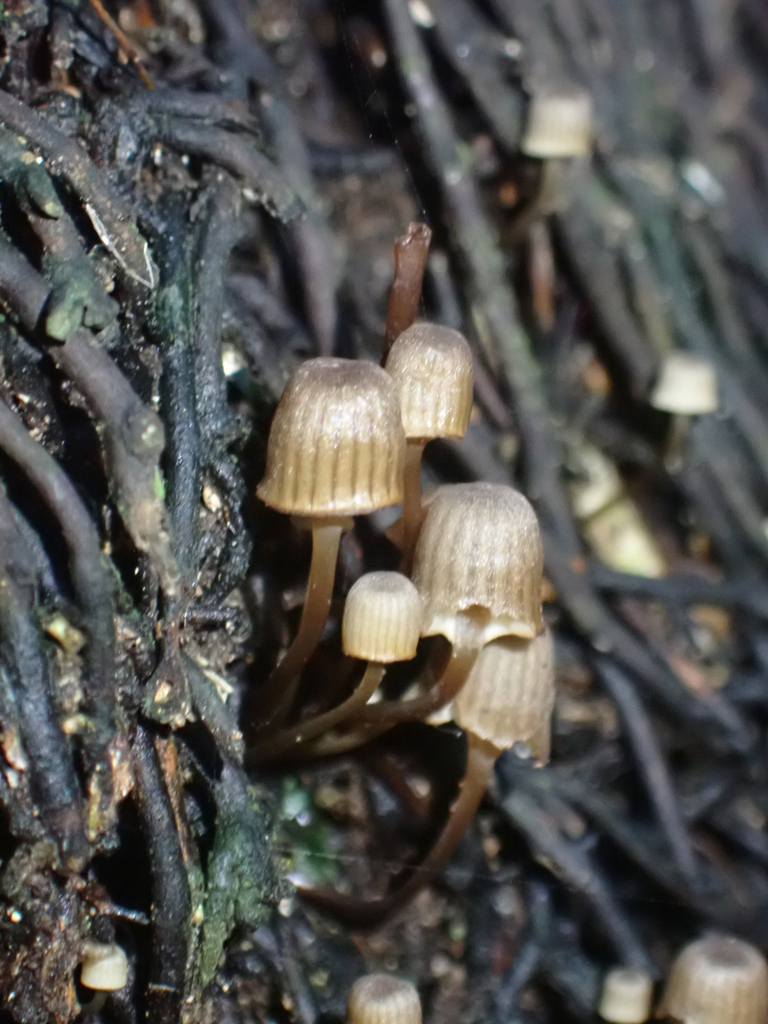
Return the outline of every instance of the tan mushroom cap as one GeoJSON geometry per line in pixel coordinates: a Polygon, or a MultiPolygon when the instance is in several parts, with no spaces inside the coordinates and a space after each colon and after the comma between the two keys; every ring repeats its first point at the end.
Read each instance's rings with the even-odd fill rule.
{"type": "Polygon", "coordinates": [[[650,1016],[653,996],[653,981],[648,973],[637,968],[617,967],[608,971],[604,980],[598,1008],[598,1016],[612,1024],[644,1024],[650,1016]]]}
{"type": "Polygon", "coordinates": [[[720,934],[711,934],[684,947],[672,966],[660,1004],[656,1012],[657,1016],[669,1016],[686,1024],[765,1024],[768,1013],[768,965],[762,954],[753,946],[736,938],[720,934]]]}
{"type": "Polygon", "coordinates": [[[307,517],[328,517],[364,514],[402,501],[405,441],[396,387],[387,372],[370,362],[318,357],[304,362],[289,380],[276,409],[269,435],[266,471],[256,493],[266,504],[288,514],[307,517]]]}
{"type": "Polygon", "coordinates": [[[570,92],[537,92],[532,95],[528,109],[526,127],[521,145],[521,151],[528,156],[542,159],[567,158],[586,154],[590,151],[592,135],[592,100],[588,93],[574,90],[570,92]]]}
{"type": "Polygon", "coordinates": [[[420,595],[411,581],[400,573],[388,571],[374,571],[361,576],[351,588],[346,599],[342,623],[342,645],[345,655],[382,664],[413,659],[416,653],[423,617],[423,607],[420,595]]]}
{"type": "Polygon", "coordinates": [[[128,979],[128,960],[123,948],[113,943],[88,942],[85,947],[80,976],[80,981],[83,986],[95,991],[115,991],[125,987],[128,979]]]}
{"type": "Polygon", "coordinates": [[[499,638],[483,647],[465,683],[453,702],[453,718],[457,725],[481,739],[489,742],[499,751],[510,749],[517,741],[527,744],[535,758],[544,762],[549,761],[551,717],[554,705],[554,653],[550,631],[544,631],[531,641],[510,637],[499,638]]]}
{"type": "Polygon", "coordinates": [[[440,437],[456,439],[463,437],[468,427],[473,397],[473,367],[470,347],[462,333],[441,325],[421,322],[412,325],[400,334],[391,347],[385,367],[398,387],[405,434],[408,439],[428,440],[440,437]]]}
{"type": "Polygon", "coordinates": [[[680,351],[671,351],[666,354],[662,361],[656,383],[650,395],[649,402],[654,408],[675,414],[686,415],[697,415],[714,412],[719,406],[716,370],[709,360],[691,353],[680,351]]]}
{"type": "Polygon", "coordinates": [[[442,634],[453,643],[458,642],[459,612],[469,612],[480,624],[480,640],[483,644],[507,634],[532,639],[542,628],[541,612],[542,544],[536,515],[525,497],[509,486],[491,483],[446,485],[437,490],[429,503],[414,553],[413,580],[425,604],[424,636],[442,634]]]}
{"type": "Polygon", "coordinates": [[[368,975],[357,980],[352,987],[349,998],[347,1024],[421,1024],[422,1017],[421,1006],[418,994],[414,986],[405,980],[380,973],[368,975]]]}

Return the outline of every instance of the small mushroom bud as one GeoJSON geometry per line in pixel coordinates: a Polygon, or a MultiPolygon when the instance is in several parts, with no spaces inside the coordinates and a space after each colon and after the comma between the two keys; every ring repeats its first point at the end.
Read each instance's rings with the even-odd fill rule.
{"type": "Polygon", "coordinates": [[[422,1014],[419,996],[414,986],[405,980],[381,973],[363,976],[355,982],[350,992],[348,1005],[347,1024],[421,1024],[422,1014]]]}
{"type": "Polygon", "coordinates": [[[684,351],[670,351],[663,359],[658,377],[649,399],[650,404],[657,409],[675,414],[688,416],[715,412],[719,405],[716,373],[712,363],[705,358],[684,351]]]}
{"type": "Polygon", "coordinates": [[[716,370],[711,362],[705,358],[683,351],[671,351],[664,356],[655,385],[649,397],[649,404],[658,410],[670,413],[672,418],[665,450],[665,460],[668,468],[673,471],[679,468],[690,430],[691,417],[715,412],[719,406],[716,370]]]}
{"type": "Polygon", "coordinates": [[[604,980],[598,1008],[599,1017],[613,1024],[644,1024],[650,1016],[653,996],[653,982],[650,976],[644,971],[634,968],[617,967],[608,971],[604,980]]]}
{"type": "Polygon", "coordinates": [[[568,158],[584,155],[590,151],[592,132],[592,101],[588,93],[574,90],[570,92],[535,92],[529,103],[525,132],[521,144],[521,151],[528,156],[545,160],[568,158]]]}
{"type": "Polygon", "coordinates": [[[84,987],[97,991],[106,992],[119,990],[127,984],[128,976],[128,961],[125,952],[119,945],[112,943],[105,944],[94,942],[87,942],[85,948],[85,953],[81,967],[80,982],[84,987]]]}
{"type": "Polygon", "coordinates": [[[347,656],[368,661],[366,671],[352,694],[335,708],[284,731],[256,747],[251,759],[253,764],[285,753],[295,753],[300,745],[341,724],[351,718],[364,707],[381,682],[387,664],[410,660],[415,656],[423,617],[422,601],[413,583],[405,576],[396,572],[376,571],[360,577],[352,587],[346,599],[342,624],[342,649],[347,656]]]}
{"type": "Polygon", "coordinates": [[[555,697],[554,680],[554,651],[550,632],[546,630],[530,641],[509,637],[498,639],[483,647],[465,683],[454,700],[453,717],[456,724],[466,731],[489,743],[499,751],[510,749],[517,741],[527,744],[535,758],[542,762],[549,761],[550,745],[550,726],[555,697]]]}
{"type": "Polygon", "coordinates": [[[672,966],[656,1016],[673,1018],[686,1024],[764,1024],[768,1015],[768,965],[762,954],[753,946],[736,938],[720,934],[711,934],[684,947],[672,966]]]}
{"type": "Polygon", "coordinates": [[[288,382],[276,410],[268,439],[266,474],[256,490],[259,498],[272,508],[307,520],[313,534],[313,552],[304,610],[296,638],[268,681],[264,696],[266,724],[279,725],[290,711],[301,671],[320,640],[329,612],[341,532],[351,526],[349,518],[402,501],[405,442],[396,388],[388,374],[372,363],[332,358],[316,358],[302,364],[288,382]]]}
{"type": "Polygon", "coordinates": [[[360,577],[350,590],[346,600],[342,625],[342,648],[348,656],[384,664],[412,659],[415,655],[420,636],[423,614],[423,607],[420,595],[412,582],[399,572],[375,571],[360,577]]]}
{"type": "Polygon", "coordinates": [[[433,323],[416,323],[400,334],[390,350],[384,367],[397,384],[407,442],[403,518],[403,542],[404,562],[408,568],[421,520],[421,497],[420,476],[423,451],[428,441],[437,438],[462,438],[466,432],[472,407],[473,389],[473,368],[471,351],[465,338],[457,331],[433,323]]]}

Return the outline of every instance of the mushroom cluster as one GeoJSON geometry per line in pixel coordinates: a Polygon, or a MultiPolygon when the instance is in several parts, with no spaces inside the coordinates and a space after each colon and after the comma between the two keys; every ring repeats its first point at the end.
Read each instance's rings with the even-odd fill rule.
{"type": "Polygon", "coordinates": [[[367,905],[342,900],[334,893],[307,892],[308,898],[360,925],[374,925],[409,898],[446,863],[481,801],[497,756],[521,742],[541,764],[548,759],[550,721],[554,698],[553,646],[541,616],[542,546],[536,515],[526,498],[511,486],[479,482],[442,486],[424,503],[421,493],[421,460],[426,443],[437,438],[461,438],[467,430],[472,406],[472,354],[464,336],[437,324],[417,322],[406,326],[389,347],[383,369],[367,362],[332,358],[308,359],[289,380],[276,411],[269,436],[266,473],[256,493],[268,506],[306,522],[312,530],[313,550],[306,599],[297,635],[261,691],[261,726],[250,752],[251,764],[287,757],[326,755],[357,747],[402,721],[422,719],[446,707],[468,739],[467,768],[445,827],[419,869],[402,886],[367,905]],[[295,703],[300,678],[323,633],[329,615],[341,532],[352,527],[351,517],[402,502],[403,514],[396,534],[401,552],[400,570],[363,574],[347,595],[342,624],[342,652],[366,665],[351,695],[315,717],[305,718],[295,703]],[[412,660],[421,637],[441,637],[414,683],[417,696],[369,703],[391,663],[412,660]]]}

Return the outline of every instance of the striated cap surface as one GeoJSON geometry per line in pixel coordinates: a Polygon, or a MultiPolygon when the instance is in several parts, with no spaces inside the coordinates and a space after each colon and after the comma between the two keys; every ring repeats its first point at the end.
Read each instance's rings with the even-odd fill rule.
{"type": "Polygon", "coordinates": [[[764,1024],[768,1015],[768,965],[760,952],[753,946],[736,938],[720,934],[711,934],[684,947],[672,966],[662,999],[657,1011],[657,1016],[666,1015],[689,1024],[764,1024]]]}
{"type": "Polygon", "coordinates": [[[265,475],[257,489],[257,496],[268,505],[288,514],[314,517],[364,514],[402,501],[405,442],[396,388],[388,373],[370,362],[318,357],[304,362],[289,380],[276,409],[270,431],[265,475]]]}
{"type": "Polygon", "coordinates": [[[644,1024],[650,1017],[653,993],[653,980],[647,972],[636,968],[616,967],[607,972],[603,984],[598,1010],[598,1016],[612,1024],[644,1024]]]}
{"type": "Polygon", "coordinates": [[[555,696],[554,679],[554,652],[550,632],[546,630],[530,641],[506,636],[483,647],[465,683],[454,700],[453,715],[455,722],[464,730],[494,745],[499,751],[509,749],[517,742],[527,743],[537,760],[548,762],[550,750],[550,725],[555,696]]]}
{"type": "Polygon", "coordinates": [[[364,976],[357,980],[352,987],[349,998],[347,1024],[421,1024],[422,1015],[419,997],[415,987],[407,981],[381,973],[364,976]]]}
{"type": "Polygon", "coordinates": [[[592,101],[588,93],[580,91],[558,93],[534,93],[529,103],[526,128],[520,149],[525,155],[542,159],[575,157],[590,152],[592,132],[592,101]]]}
{"type": "Polygon", "coordinates": [[[124,987],[128,980],[128,960],[123,948],[113,943],[108,944],[93,942],[87,942],[85,949],[85,955],[82,963],[80,981],[83,986],[95,991],[115,991],[124,987]]]}
{"type": "Polygon", "coordinates": [[[454,644],[457,639],[457,614],[463,611],[480,611],[481,642],[486,643],[500,636],[510,635],[533,638],[542,628],[540,591],[543,563],[542,543],[535,513],[525,497],[509,486],[490,483],[446,485],[437,490],[429,503],[414,553],[413,579],[425,605],[424,636],[443,634],[454,644]]]}
{"type": "Polygon", "coordinates": [[[345,655],[383,664],[408,660],[415,656],[423,618],[423,607],[420,595],[411,581],[401,573],[386,571],[374,571],[361,576],[351,588],[346,599],[342,623],[342,645],[345,655]]]}
{"type": "Polygon", "coordinates": [[[395,381],[399,394],[405,434],[408,439],[461,438],[466,432],[472,407],[473,389],[473,367],[470,347],[462,334],[445,326],[429,323],[416,323],[401,333],[391,347],[385,368],[395,381]]]}

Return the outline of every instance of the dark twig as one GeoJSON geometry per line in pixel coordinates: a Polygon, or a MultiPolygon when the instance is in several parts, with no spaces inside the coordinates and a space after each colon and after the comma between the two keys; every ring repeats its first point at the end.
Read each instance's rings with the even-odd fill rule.
{"type": "Polygon", "coordinates": [[[88,639],[87,659],[88,669],[85,685],[85,705],[94,725],[94,740],[97,747],[106,746],[114,729],[116,705],[115,699],[114,640],[112,591],[95,525],[68,477],[49,454],[30,437],[23,424],[4,402],[0,402],[0,448],[29,480],[58,522],[68,549],[71,578],[83,617],[82,627],[88,639]]]}
{"type": "Polygon", "coordinates": [[[165,786],[151,735],[146,728],[140,726],[133,745],[133,764],[138,784],[139,809],[147,836],[152,880],[152,963],[147,996],[149,1014],[159,1024],[174,1024],[178,1021],[185,989],[189,935],[191,930],[191,904],[189,887],[170,801],[165,786]]]}
{"type": "Polygon", "coordinates": [[[557,829],[542,811],[532,796],[522,791],[513,791],[504,797],[501,807],[506,816],[526,837],[536,857],[546,859],[556,867],[558,876],[581,893],[596,913],[621,962],[654,973],[653,963],[640,938],[595,865],[591,862],[583,848],[559,835],[557,829]]]}
{"type": "Polygon", "coordinates": [[[155,275],[148,248],[105,174],[92,163],[84,149],[76,142],[47,124],[42,117],[6,92],[0,90],[0,122],[7,128],[23,136],[34,146],[40,150],[54,172],[62,174],[82,202],[98,236],[129,276],[149,288],[154,287],[155,275]]]}
{"type": "Polygon", "coordinates": [[[51,700],[53,689],[48,660],[43,649],[41,630],[35,617],[37,584],[35,569],[15,520],[13,509],[4,492],[0,487],[0,633],[4,637],[3,658],[7,681],[14,694],[15,713],[19,724],[20,738],[29,761],[33,797],[38,803],[45,827],[60,841],[64,861],[76,870],[82,867],[87,851],[82,801],[69,745],[58,721],[51,700]]]}
{"type": "Polygon", "coordinates": [[[385,331],[385,343],[382,362],[386,360],[389,349],[397,337],[414,322],[417,316],[421,296],[422,284],[432,232],[426,224],[415,222],[408,225],[406,233],[395,240],[394,251],[394,277],[390,292],[385,331]]]}
{"type": "Polygon", "coordinates": [[[695,887],[698,880],[698,872],[693,849],[666,764],[663,759],[652,723],[641,701],[627,676],[607,658],[596,658],[595,663],[599,677],[618,706],[636,760],[651,799],[680,871],[690,885],[695,887]]]}

